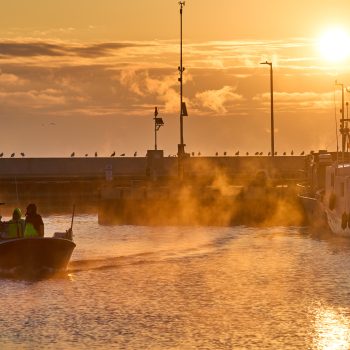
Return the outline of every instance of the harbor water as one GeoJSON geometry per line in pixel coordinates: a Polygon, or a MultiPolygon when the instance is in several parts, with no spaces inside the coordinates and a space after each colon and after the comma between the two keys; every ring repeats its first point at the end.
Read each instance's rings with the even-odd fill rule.
{"type": "MultiPolygon", "coordinates": [[[[81,215],[76,217],[74,228],[76,246],[67,274],[44,280],[30,281],[0,278],[0,349],[241,349],[350,349],[350,239],[317,232],[311,232],[305,227],[272,227],[268,228],[230,227],[154,227],[132,226],[99,226],[95,215],[81,215]]],[[[44,217],[47,235],[70,226],[70,215],[44,217]]]]}

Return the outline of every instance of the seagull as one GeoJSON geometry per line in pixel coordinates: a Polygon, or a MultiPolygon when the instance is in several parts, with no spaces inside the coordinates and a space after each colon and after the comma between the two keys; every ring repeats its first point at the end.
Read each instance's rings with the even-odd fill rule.
{"type": "Polygon", "coordinates": [[[195,153],[193,152],[190,154],[193,156],[195,156],[195,153]]]}
{"type": "Polygon", "coordinates": [[[275,154],[273,155],[277,155],[277,151],[273,153],[275,154]]]}
{"type": "Polygon", "coordinates": [[[300,155],[304,155],[305,153],[303,150],[300,154],[300,155]]]}
{"type": "Polygon", "coordinates": [[[259,155],[259,152],[256,152],[255,155],[259,155]]]}
{"type": "Polygon", "coordinates": [[[0,155],[0,157],[3,157],[3,151],[0,155]]]}
{"type": "Polygon", "coordinates": [[[198,152],[198,156],[201,156],[201,152],[198,152]]]}
{"type": "Polygon", "coordinates": [[[283,152],[284,157],[286,154],[286,152],[283,152]]]}
{"type": "Polygon", "coordinates": [[[15,153],[12,153],[11,156],[12,159],[15,155],[15,153]]]}
{"type": "Polygon", "coordinates": [[[263,154],[263,152],[260,152],[259,155],[262,156],[263,154]]]}
{"type": "Polygon", "coordinates": [[[111,155],[111,157],[115,157],[115,150],[111,155]]]}
{"type": "Polygon", "coordinates": [[[137,151],[134,152],[134,157],[138,156],[137,155],[137,151]]]}
{"type": "Polygon", "coordinates": [[[88,154],[85,154],[85,157],[88,157],[88,154]]]}
{"type": "Polygon", "coordinates": [[[96,151],[95,153],[95,157],[99,156],[98,155],[96,151]]]}
{"type": "Polygon", "coordinates": [[[125,155],[125,153],[120,154],[121,157],[124,157],[125,155]]]}
{"type": "Polygon", "coordinates": [[[271,154],[271,152],[268,152],[268,156],[272,155],[271,154]]]}
{"type": "Polygon", "coordinates": [[[237,156],[239,156],[239,151],[238,151],[234,154],[237,156]]]}
{"type": "Polygon", "coordinates": [[[292,149],[291,154],[292,155],[294,155],[294,151],[292,149]]]}
{"type": "Polygon", "coordinates": [[[20,153],[22,157],[25,157],[25,154],[22,152],[20,153]]]}
{"type": "Polygon", "coordinates": [[[218,156],[218,152],[216,152],[215,155],[218,156]]]}
{"type": "Polygon", "coordinates": [[[227,154],[226,150],[224,153],[224,156],[228,155],[227,154]]]}
{"type": "Polygon", "coordinates": [[[71,157],[74,157],[75,156],[75,152],[74,151],[71,155],[71,157]]]}
{"type": "Polygon", "coordinates": [[[246,156],[249,156],[249,152],[246,152],[246,156]]]}

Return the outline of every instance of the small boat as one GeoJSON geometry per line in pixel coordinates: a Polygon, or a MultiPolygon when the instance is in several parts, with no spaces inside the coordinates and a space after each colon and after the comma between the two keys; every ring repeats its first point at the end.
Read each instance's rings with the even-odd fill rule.
{"type": "Polygon", "coordinates": [[[72,231],[74,215],[74,208],[73,213],[71,227],[66,232],[55,232],[53,237],[10,238],[4,238],[0,239],[0,276],[19,278],[30,278],[47,277],[65,271],[70,260],[73,251],[76,245],[73,241],[73,231],[72,231]]]}
{"type": "Polygon", "coordinates": [[[30,277],[50,275],[59,272],[65,271],[73,251],[76,245],[72,240],[66,238],[44,237],[37,237],[33,238],[20,238],[4,240],[0,240],[0,274],[5,275],[18,276],[22,277],[28,276],[30,277]]]}

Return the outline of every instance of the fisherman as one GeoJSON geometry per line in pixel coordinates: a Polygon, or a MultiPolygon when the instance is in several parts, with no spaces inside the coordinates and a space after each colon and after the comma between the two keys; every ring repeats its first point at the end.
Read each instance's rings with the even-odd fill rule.
{"type": "Polygon", "coordinates": [[[19,208],[15,208],[12,215],[12,219],[8,222],[7,221],[6,230],[6,238],[23,238],[25,222],[22,218],[22,214],[20,209],[19,208]]]}
{"type": "Polygon", "coordinates": [[[37,212],[37,208],[35,204],[31,203],[27,207],[25,223],[24,237],[26,238],[37,237],[43,237],[44,235],[44,224],[42,218],[37,212]]]}

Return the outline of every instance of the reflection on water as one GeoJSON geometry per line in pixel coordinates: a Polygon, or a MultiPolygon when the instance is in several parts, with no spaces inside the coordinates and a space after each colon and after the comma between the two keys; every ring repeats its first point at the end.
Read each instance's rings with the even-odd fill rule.
{"type": "Polygon", "coordinates": [[[341,310],[325,309],[321,307],[316,311],[315,322],[315,336],[314,343],[317,349],[324,350],[345,350],[349,349],[350,345],[350,333],[349,320],[345,313],[349,310],[341,310]]]}
{"type": "MultiPolygon", "coordinates": [[[[29,348],[64,349],[250,349],[349,349],[350,342],[350,239],[309,233],[305,228],[279,227],[262,229],[242,227],[172,227],[98,226],[96,216],[80,215],[75,222],[75,240],[77,244],[67,275],[39,281],[16,281],[5,279],[0,280],[0,323],[3,327],[0,336],[1,349],[29,348]]],[[[60,231],[70,225],[70,215],[45,217],[46,232],[60,231]]]]}

